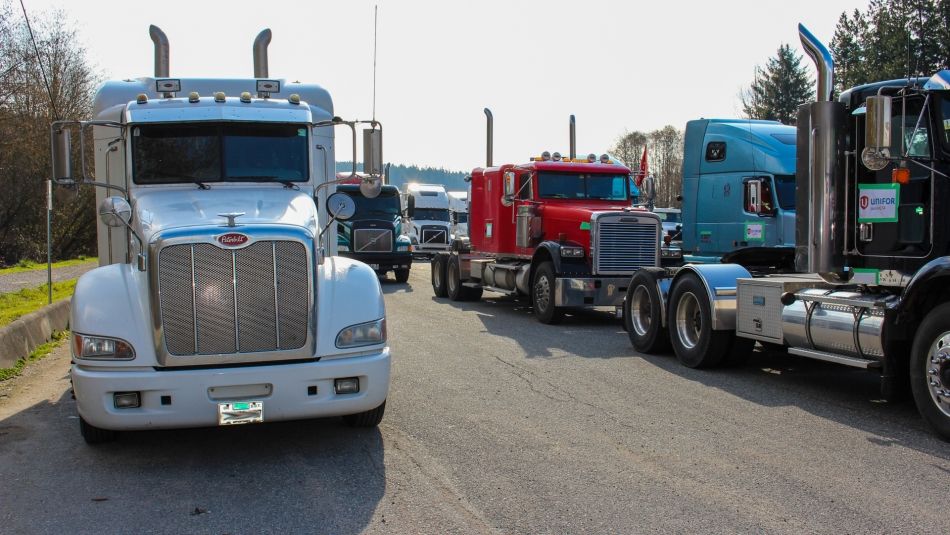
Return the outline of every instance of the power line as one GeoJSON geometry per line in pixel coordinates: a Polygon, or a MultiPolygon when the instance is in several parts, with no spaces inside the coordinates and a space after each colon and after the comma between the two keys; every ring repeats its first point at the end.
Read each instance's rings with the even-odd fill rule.
{"type": "Polygon", "coordinates": [[[53,114],[55,120],[59,120],[59,115],[52,94],[50,84],[41,60],[35,39],[23,0],[20,0],[21,7],[28,30],[30,35],[36,58],[37,64],[42,74],[53,114]]]}

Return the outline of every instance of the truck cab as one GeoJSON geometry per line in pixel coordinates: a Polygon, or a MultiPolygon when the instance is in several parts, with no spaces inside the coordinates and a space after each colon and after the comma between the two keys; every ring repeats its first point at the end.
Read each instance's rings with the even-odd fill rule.
{"type": "Polygon", "coordinates": [[[430,184],[408,183],[403,195],[404,205],[408,211],[410,204],[410,198],[414,210],[411,219],[407,222],[408,230],[415,254],[426,256],[449,250],[452,233],[449,200],[445,187],[439,184],[430,184]]]}
{"type": "Polygon", "coordinates": [[[452,239],[466,237],[469,235],[468,230],[468,191],[449,191],[448,195],[450,207],[450,215],[452,226],[452,239]]]}
{"type": "Polygon", "coordinates": [[[682,245],[684,262],[717,263],[723,256],[744,248],[785,248],[790,258],[795,245],[795,206],[796,128],[773,121],[734,119],[702,119],[687,122],[684,142],[682,212],[682,245]]]}
{"type": "MultiPolygon", "coordinates": [[[[255,41],[255,77],[231,79],[171,78],[168,72],[169,43],[159,28],[149,29],[156,46],[155,76],[105,82],[96,97],[93,120],[52,124],[53,181],[73,187],[97,187],[99,267],[80,277],[71,303],[72,357],[71,375],[82,435],[90,444],[116,439],[118,431],[227,425],[342,415],[351,426],[375,426],[382,418],[389,387],[390,353],[386,343],[386,312],[376,273],[362,262],[335,256],[336,238],[331,218],[345,219],[353,212],[347,198],[328,196],[334,157],[334,127],[345,122],[334,116],[331,95],[320,86],[269,78],[266,68],[267,29],[255,41]],[[85,169],[72,171],[70,131],[92,140],[95,182],[85,169]]],[[[367,179],[369,195],[379,183],[367,179]]]]}
{"type": "Polygon", "coordinates": [[[367,264],[381,276],[392,270],[398,282],[407,282],[412,264],[412,246],[409,237],[403,234],[403,213],[398,188],[391,185],[384,185],[376,198],[367,198],[361,193],[358,185],[352,184],[337,185],[337,192],[345,194],[352,198],[356,207],[355,215],[345,221],[340,221],[337,226],[338,233],[337,237],[338,249],[341,256],[355,259],[367,264]]]}

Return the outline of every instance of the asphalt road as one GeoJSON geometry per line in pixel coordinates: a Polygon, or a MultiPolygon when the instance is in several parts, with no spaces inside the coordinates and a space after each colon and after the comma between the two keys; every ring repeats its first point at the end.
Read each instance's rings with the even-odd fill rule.
{"type": "Polygon", "coordinates": [[[427,264],[415,264],[409,285],[385,282],[394,372],[386,417],[378,430],[350,430],[337,419],[228,428],[128,433],[117,443],[92,448],[83,444],[68,388],[66,349],[30,368],[26,376],[0,387],[0,533],[577,533],[581,532],[774,533],[945,533],[950,482],[950,445],[930,435],[912,405],[880,402],[874,374],[776,354],[756,354],[748,366],[733,370],[695,371],[680,366],[672,356],[635,355],[618,322],[605,312],[582,312],[555,328],[537,323],[527,308],[505,297],[460,304],[432,297],[427,264]]]}

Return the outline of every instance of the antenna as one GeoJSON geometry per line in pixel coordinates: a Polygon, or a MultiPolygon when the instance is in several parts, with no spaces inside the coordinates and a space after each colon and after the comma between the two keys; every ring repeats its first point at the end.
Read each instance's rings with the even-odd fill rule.
{"type": "Polygon", "coordinates": [[[378,4],[374,6],[374,38],[373,61],[373,103],[372,107],[373,109],[372,118],[375,123],[376,118],[375,114],[376,108],[376,69],[377,47],[377,37],[378,15],[378,4]]]}

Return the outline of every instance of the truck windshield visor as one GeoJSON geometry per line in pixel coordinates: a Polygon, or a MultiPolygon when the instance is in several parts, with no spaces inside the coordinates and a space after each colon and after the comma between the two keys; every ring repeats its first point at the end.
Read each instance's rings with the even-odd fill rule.
{"type": "Polygon", "coordinates": [[[305,125],[278,123],[222,123],[178,124],[162,123],[158,124],[137,125],[132,128],[133,179],[136,184],[156,184],[233,181],[264,182],[305,182],[309,180],[308,129],[305,125]]]}
{"type": "Polygon", "coordinates": [[[629,176],[625,174],[592,174],[557,172],[538,172],[538,189],[540,198],[559,199],[576,199],[625,201],[629,198],[627,188],[629,176]]]}
{"type": "Polygon", "coordinates": [[[422,208],[416,207],[414,211],[413,219],[422,221],[424,220],[449,222],[450,220],[448,209],[426,208],[422,208]]]}
{"type": "Polygon", "coordinates": [[[352,220],[358,220],[375,219],[391,221],[395,218],[401,215],[400,198],[395,194],[382,194],[375,198],[371,199],[363,196],[357,192],[346,192],[355,202],[357,208],[352,220]]]}

